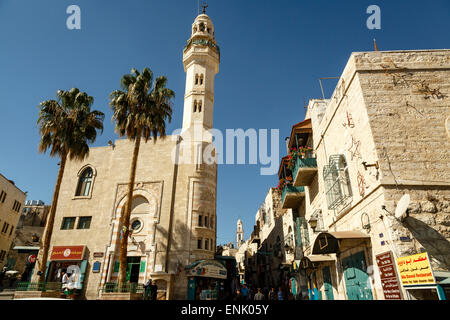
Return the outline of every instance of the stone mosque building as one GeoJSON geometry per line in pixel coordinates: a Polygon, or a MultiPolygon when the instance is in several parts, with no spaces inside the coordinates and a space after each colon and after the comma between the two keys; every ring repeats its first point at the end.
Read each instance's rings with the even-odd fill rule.
{"type": "MultiPolygon", "coordinates": [[[[127,278],[133,283],[144,283],[150,278],[156,281],[162,299],[188,299],[188,281],[194,281],[192,273],[189,277],[189,268],[203,262],[209,262],[210,270],[224,277],[224,272],[218,264],[214,265],[214,256],[216,244],[216,205],[217,165],[197,161],[211,142],[204,134],[213,127],[214,79],[219,70],[220,52],[215,40],[214,26],[210,18],[204,13],[197,16],[192,26],[191,35],[183,52],[183,62],[186,75],[183,121],[181,134],[169,136],[162,140],[142,142],[138,159],[130,226],[132,233],[129,240],[127,278]],[[186,161],[186,155],[195,155],[194,161],[186,161]],[[200,128],[202,134],[194,133],[194,128],[200,128]]],[[[72,161],[67,163],[62,182],[50,247],[46,282],[57,282],[62,269],[74,264],[78,267],[83,283],[82,293],[88,299],[105,299],[105,284],[117,281],[119,266],[120,227],[119,223],[121,212],[125,209],[127,185],[134,143],[122,138],[107,146],[91,148],[89,157],[82,162],[72,161]]]]}

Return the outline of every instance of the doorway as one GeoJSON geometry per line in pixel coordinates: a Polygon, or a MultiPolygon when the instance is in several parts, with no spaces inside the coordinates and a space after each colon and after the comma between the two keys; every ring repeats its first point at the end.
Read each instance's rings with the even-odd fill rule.
{"type": "Polygon", "coordinates": [[[351,255],[341,260],[344,270],[345,281],[348,300],[373,300],[372,292],[369,277],[366,271],[367,271],[365,255],[363,251],[359,252],[351,255]]]}
{"type": "Polygon", "coordinates": [[[127,266],[126,277],[126,281],[132,283],[137,283],[139,282],[140,264],[141,257],[127,257],[127,266]]]}
{"type": "Polygon", "coordinates": [[[330,267],[328,266],[327,266],[322,269],[322,271],[324,284],[324,288],[326,300],[334,300],[333,289],[331,277],[330,267]]]}

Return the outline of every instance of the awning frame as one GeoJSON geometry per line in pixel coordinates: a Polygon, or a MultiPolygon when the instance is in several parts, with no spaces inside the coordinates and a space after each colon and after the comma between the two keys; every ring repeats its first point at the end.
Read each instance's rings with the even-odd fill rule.
{"type": "Polygon", "coordinates": [[[370,240],[370,235],[363,233],[359,231],[337,231],[335,232],[321,232],[316,238],[312,247],[312,254],[315,255],[324,254],[339,253],[342,241],[346,240],[363,239],[370,240]]]}

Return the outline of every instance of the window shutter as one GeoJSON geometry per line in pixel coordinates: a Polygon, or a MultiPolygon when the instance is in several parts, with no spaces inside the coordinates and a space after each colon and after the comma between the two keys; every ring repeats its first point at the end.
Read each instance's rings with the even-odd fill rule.
{"type": "Polygon", "coordinates": [[[145,273],[145,269],[146,263],[145,261],[141,261],[140,268],[140,273],[145,273]]]}
{"type": "Polygon", "coordinates": [[[82,289],[84,281],[87,265],[87,260],[82,260],[81,264],[80,265],[80,279],[79,284],[80,282],[80,287],[77,289],[82,289]]]}

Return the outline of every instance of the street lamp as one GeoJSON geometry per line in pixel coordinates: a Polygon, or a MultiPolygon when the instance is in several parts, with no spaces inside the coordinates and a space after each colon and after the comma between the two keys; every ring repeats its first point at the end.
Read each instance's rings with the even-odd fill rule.
{"type": "Polygon", "coordinates": [[[315,230],[317,226],[317,218],[313,216],[309,219],[308,224],[309,222],[310,226],[315,233],[315,230]]]}

